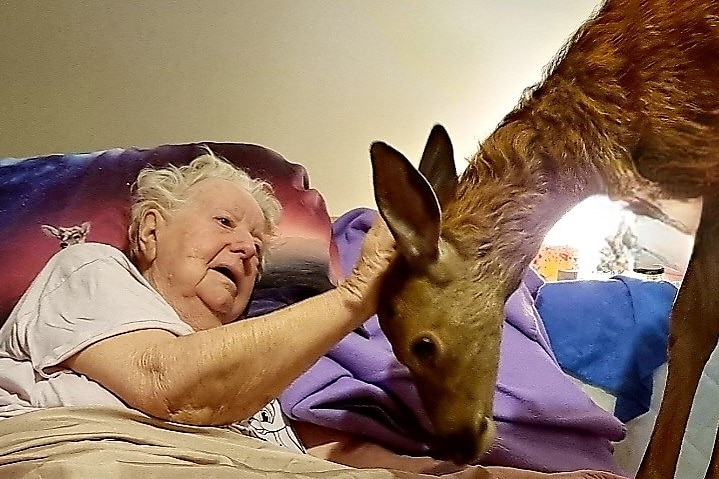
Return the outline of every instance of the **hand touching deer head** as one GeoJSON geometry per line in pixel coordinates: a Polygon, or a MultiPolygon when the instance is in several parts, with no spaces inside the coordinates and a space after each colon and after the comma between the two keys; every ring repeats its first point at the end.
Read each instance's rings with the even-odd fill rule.
{"type": "Polygon", "coordinates": [[[437,125],[431,132],[417,171],[403,155],[385,143],[375,142],[371,148],[375,195],[379,211],[396,240],[398,256],[388,270],[384,293],[378,313],[380,324],[392,345],[397,358],[410,369],[438,438],[438,454],[463,463],[475,459],[491,445],[495,430],[492,418],[493,399],[498,366],[504,303],[517,284],[506,286],[504,281],[492,280],[491,268],[478,269],[478,258],[489,253],[484,243],[470,247],[443,229],[442,208],[455,198],[458,183],[451,142],[445,130],[437,125]]]}

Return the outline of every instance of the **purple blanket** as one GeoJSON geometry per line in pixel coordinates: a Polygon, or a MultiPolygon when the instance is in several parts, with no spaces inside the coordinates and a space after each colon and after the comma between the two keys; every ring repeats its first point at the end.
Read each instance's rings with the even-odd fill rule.
{"type": "MultiPolygon", "coordinates": [[[[543,281],[531,271],[507,303],[494,412],[498,434],[493,446],[482,460],[482,464],[501,465],[544,471],[591,469],[622,473],[612,458],[612,441],[620,441],[626,433],[623,424],[612,415],[596,405],[560,369],[550,347],[542,322],[534,305],[534,296],[543,281]]],[[[396,360],[374,316],[364,324],[364,328],[347,336],[286,390],[280,399],[285,413],[292,418],[361,435],[403,453],[419,455],[431,454],[426,439],[430,433],[430,428],[408,370],[396,360]]],[[[345,214],[333,224],[333,234],[339,248],[344,272],[348,273],[358,257],[360,245],[376,214],[371,209],[356,209],[345,214]]]]}

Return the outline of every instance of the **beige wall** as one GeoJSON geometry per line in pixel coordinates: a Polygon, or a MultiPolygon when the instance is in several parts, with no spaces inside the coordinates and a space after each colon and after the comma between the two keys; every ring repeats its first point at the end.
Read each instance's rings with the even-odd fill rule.
{"type": "Polygon", "coordinates": [[[595,7],[598,0],[333,0],[79,1],[7,0],[0,3],[0,156],[19,156],[205,140],[261,143],[308,167],[312,183],[326,198],[331,214],[338,215],[357,206],[374,206],[367,149],[372,140],[383,139],[417,160],[431,125],[443,122],[455,142],[459,166],[517,100],[523,88],[538,80],[542,69],[573,30],[595,7]]]}

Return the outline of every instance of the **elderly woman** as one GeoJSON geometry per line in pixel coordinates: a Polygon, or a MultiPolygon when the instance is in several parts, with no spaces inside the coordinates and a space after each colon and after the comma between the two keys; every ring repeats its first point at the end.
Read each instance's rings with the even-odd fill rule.
{"type": "MultiPolygon", "coordinates": [[[[129,256],[109,245],[90,243],[71,246],[56,254],[33,282],[0,331],[0,410],[5,416],[62,406],[102,406],[146,415],[134,417],[135,427],[151,424],[168,434],[186,432],[163,424],[210,426],[228,425],[246,435],[262,437],[262,431],[254,430],[251,418],[260,411],[284,421],[274,398],[339,340],[375,313],[380,279],[393,253],[393,243],[383,224],[376,225],[366,239],[361,257],[351,276],[334,289],[272,313],[240,321],[261,271],[264,254],[271,246],[280,208],[267,183],[256,180],[208,152],[182,167],[143,170],[136,180],[129,232],[129,256]]],[[[318,439],[311,429],[304,429],[318,456],[365,467],[373,465],[415,472],[444,466],[431,459],[403,458],[377,446],[364,444],[347,455],[338,454],[335,446],[350,444],[353,438],[318,439]]],[[[303,474],[334,472],[332,478],[346,471],[307,456],[303,474]]],[[[301,442],[288,426],[284,434],[268,436],[292,451],[303,452],[301,442]]],[[[475,477],[491,477],[484,468],[466,468],[463,473],[475,477]]],[[[375,471],[371,477],[394,477],[394,473],[375,471]]],[[[201,429],[193,430],[199,443],[205,435],[201,429]]],[[[282,465],[273,471],[295,475],[282,465]]],[[[138,429],[134,437],[150,434],[148,430],[138,429]]],[[[233,436],[222,436],[222,441],[233,445],[233,436]]],[[[305,464],[296,458],[279,463],[305,464]]],[[[44,421],[53,429],[67,426],[44,421]]],[[[166,477],[180,477],[175,469],[166,477]]]]}

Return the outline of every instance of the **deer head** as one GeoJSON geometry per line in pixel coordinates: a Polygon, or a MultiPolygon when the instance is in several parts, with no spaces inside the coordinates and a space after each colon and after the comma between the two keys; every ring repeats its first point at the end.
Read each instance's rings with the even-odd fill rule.
{"type": "Polygon", "coordinates": [[[417,171],[401,153],[384,143],[376,142],[370,148],[376,204],[396,241],[398,254],[388,270],[378,313],[378,318],[398,360],[407,366],[412,374],[437,438],[435,455],[461,462],[471,462],[491,446],[495,431],[492,415],[505,301],[511,291],[505,290],[506,280],[479,274],[481,249],[469,248],[453,239],[450,231],[443,232],[443,209],[455,200],[458,181],[451,142],[445,130],[437,124],[430,134],[417,171]]]}
{"type": "Polygon", "coordinates": [[[40,228],[45,235],[60,240],[60,247],[63,249],[71,245],[83,243],[85,242],[91,226],[90,222],[84,222],[80,225],[76,225],[68,227],[64,227],[60,226],[56,227],[52,225],[46,224],[41,225],[40,228]]]}

